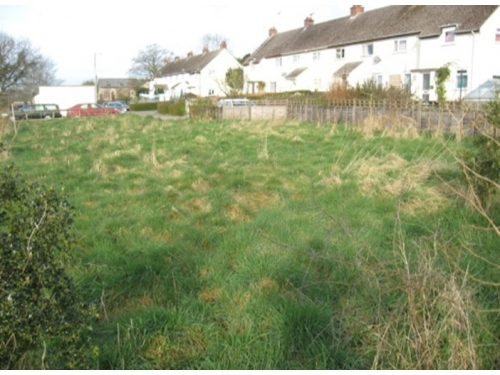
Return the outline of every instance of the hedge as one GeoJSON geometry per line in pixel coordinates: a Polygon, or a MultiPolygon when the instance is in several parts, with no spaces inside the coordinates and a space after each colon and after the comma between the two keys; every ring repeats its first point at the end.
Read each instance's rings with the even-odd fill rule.
{"type": "Polygon", "coordinates": [[[140,103],[130,104],[129,106],[131,111],[152,111],[152,110],[156,111],[158,103],[154,102],[150,102],[146,103],[140,103]]]}
{"type": "Polygon", "coordinates": [[[186,115],[185,106],[185,100],[178,100],[178,101],[174,103],[170,102],[160,102],[157,107],[158,113],[163,114],[168,114],[174,116],[184,116],[186,115]]]}

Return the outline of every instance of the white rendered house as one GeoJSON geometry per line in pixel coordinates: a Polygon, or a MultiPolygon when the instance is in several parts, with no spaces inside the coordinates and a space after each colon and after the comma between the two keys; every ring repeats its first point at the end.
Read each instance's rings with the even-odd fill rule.
{"type": "Polygon", "coordinates": [[[303,27],[280,33],[274,28],[270,28],[268,38],[244,63],[247,92],[256,93],[258,87],[264,87],[265,92],[280,92],[301,90],[328,91],[333,83],[346,83],[353,86],[371,79],[384,86],[408,87],[418,100],[433,101],[437,100],[435,78],[436,70],[444,66],[450,69],[451,75],[446,82],[447,100],[458,100],[485,82],[500,76],[500,13],[497,5],[478,6],[440,5],[394,5],[365,12],[361,5],[353,5],[349,16],[316,24],[310,16],[305,19],[303,27]]]}
{"type": "Polygon", "coordinates": [[[161,71],[161,77],[155,78],[154,82],[155,86],[163,86],[165,89],[165,99],[180,97],[190,94],[200,97],[217,96],[225,96],[228,90],[225,83],[226,72],[231,68],[242,68],[238,61],[227,51],[226,43],[222,42],[219,50],[213,51],[209,51],[206,47],[200,55],[195,55],[191,52],[187,54],[187,57],[182,59],[177,57],[172,62],[167,62],[161,71]]]}

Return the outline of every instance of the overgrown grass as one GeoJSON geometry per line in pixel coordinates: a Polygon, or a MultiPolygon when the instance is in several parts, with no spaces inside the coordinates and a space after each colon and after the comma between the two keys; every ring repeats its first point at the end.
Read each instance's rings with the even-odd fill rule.
{"type": "MultiPolygon", "coordinates": [[[[416,135],[405,126],[396,127],[389,133],[371,125],[357,130],[341,125],[324,127],[294,122],[170,122],[150,117],[118,116],[113,118],[67,119],[22,123],[8,153],[2,154],[2,164],[14,162],[26,178],[63,189],[76,209],[75,228],[78,238],[72,272],[90,300],[100,307],[100,320],[94,324],[95,342],[100,348],[98,369],[486,369],[499,368],[499,264],[485,262],[479,258],[498,259],[499,237],[485,229],[488,223],[471,209],[454,189],[468,190],[457,163],[447,151],[467,147],[448,138],[416,135]]],[[[11,133],[3,136],[4,141],[13,138],[11,133]]]]}

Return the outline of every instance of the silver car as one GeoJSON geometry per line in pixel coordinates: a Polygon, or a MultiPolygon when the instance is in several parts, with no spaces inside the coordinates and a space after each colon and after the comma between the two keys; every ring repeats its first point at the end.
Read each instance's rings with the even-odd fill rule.
{"type": "Polygon", "coordinates": [[[107,101],[107,102],[102,103],[103,107],[110,108],[114,108],[118,110],[122,114],[127,112],[128,110],[129,112],[129,106],[126,104],[120,101],[107,101]]]}

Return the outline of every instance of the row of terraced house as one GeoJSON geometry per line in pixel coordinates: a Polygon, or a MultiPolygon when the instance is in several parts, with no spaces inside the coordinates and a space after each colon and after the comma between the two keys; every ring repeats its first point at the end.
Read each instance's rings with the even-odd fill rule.
{"type": "Polygon", "coordinates": [[[227,50],[224,42],[218,51],[205,50],[199,56],[188,53],[185,58],[176,57],[174,61],[166,62],[161,77],[155,79],[155,85],[164,87],[169,98],[189,94],[203,97],[210,96],[224,96],[225,74],[229,68],[244,67],[245,93],[249,94],[286,92],[302,90],[317,91],[328,91],[335,84],[347,84],[352,86],[371,80],[386,87],[391,86],[410,89],[417,99],[428,101],[436,101],[436,70],[447,66],[451,74],[445,85],[448,100],[458,100],[469,97],[500,77],[500,12],[497,5],[394,5],[367,11],[360,5],[353,5],[348,16],[316,24],[312,17],[306,17],[300,28],[281,32],[272,27],[263,43],[243,62],[243,67],[227,50]]]}
{"type": "Polygon", "coordinates": [[[348,16],[316,24],[310,16],[306,18],[302,27],[289,31],[279,32],[274,28],[270,28],[268,37],[262,44],[244,63],[247,92],[280,92],[300,90],[328,91],[333,83],[344,83],[354,86],[370,79],[384,86],[407,87],[419,99],[426,101],[436,101],[435,72],[442,67],[448,67],[451,74],[445,85],[448,100],[462,99],[500,77],[500,12],[497,5],[478,6],[440,5],[403,5],[389,6],[365,12],[362,5],[353,5],[348,16]]]}

